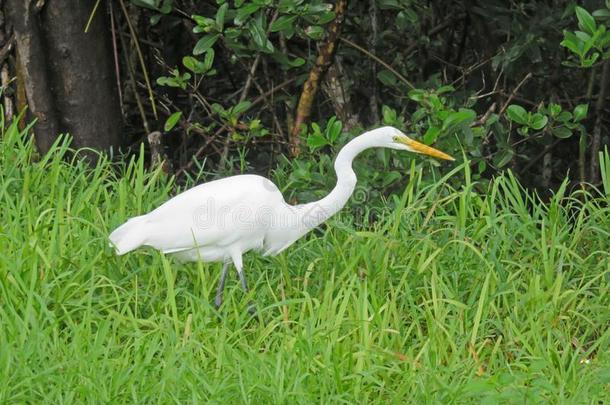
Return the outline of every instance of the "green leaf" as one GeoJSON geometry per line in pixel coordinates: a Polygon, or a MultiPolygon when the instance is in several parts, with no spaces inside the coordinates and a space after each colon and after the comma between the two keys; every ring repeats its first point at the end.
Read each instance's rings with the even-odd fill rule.
{"type": "Polygon", "coordinates": [[[393,125],[397,120],[397,114],[395,110],[385,105],[383,105],[382,110],[383,120],[384,124],[393,125]]]}
{"type": "Polygon", "coordinates": [[[323,38],[324,34],[324,30],[322,27],[318,26],[310,26],[305,31],[306,35],[315,40],[320,40],[323,38]]]}
{"type": "Polygon", "coordinates": [[[213,103],[211,106],[212,111],[217,114],[222,115],[227,111],[218,103],[213,103]]]}
{"type": "Polygon", "coordinates": [[[173,129],[180,119],[182,115],[182,111],[177,111],[169,116],[164,125],[164,131],[167,132],[173,129]]]}
{"type": "Polygon", "coordinates": [[[221,5],[218,10],[216,14],[216,20],[215,20],[218,31],[222,32],[224,25],[226,12],[228,9],[229,5],[230,4],[226,3],[222,5],[221,5]]]}
{"type": "Polygon", "coordinates": [[[552,129],[552,131],[553,135],[559,138],[568,138],[572,135],[572,131],[568,128],[564,126],[560,126],[562,127],[557,127],[552,129]]]}
{"type": "Polygon", "coordinates": [[[306,61],[302,58],[298,57],[292,60],[289,60],[288,64],[292,67],[298,67],[304,65],[306,61]]]}
{"type": "Polygon", "coordinates": [[[508,118],[512,121],[522,125],[527,125],[528,121],[528,114],[526,110],[522,107],[515,104],[511,104],[506,110],[508,118]]]}
{"type": "Polygon", "coordinates": [[[562,108],[559,104],[553,103],[552,102],[549,106],[549,111],[551,115],[551,116],[555,117],[562,112],[562,108]]]}
{"type": "Polygon", "coordinates": [[[324,146],[327,145],[327,140],[323,136],[318,134],[313,134],[315,135],[310,135],[307,139],[307,145],[313,150],[324,146]]]}
{"type": "Polygon", "coordinates": [[[237,14],[234,20],[235,25],[242,25],[248,17],[249,16],[259,10],[261,6],[258,4],[254,3],[250,3],[242,7],[237,10],[237,14]]]}
{"type": "Polygon", "coordinates": [[[190,56],[185,56],[182,61],[184,66],[188,69],[197,74],[202,73],[205,71],[205,67],[203,62],[199,61],[197,58],[190,56]]]}
{"type": "Polygon", "coordinates": [[[560,42],[560,45],[565,47],[571,50],[575,54],[582,57],[584,55],[583,48],[583,43],[572,33],[564,30],[564,40],[560,42]]]}
{"type": "Polygon", "coordinates": [[[455,89],[453,86],[449,85],[445,85],[440,87],[437,89],[436,88],[436,93],[440,95],[448,92],[452,92],[456,90],[455,89]]]}
{"type": "Polygon", "coordinates": [[[531,116],[528,125],[532,128],[536,130],[539,130],[545,127],[548,122],[548,117],[540,113],[536,113],[532,115],[531,116]]]}
{"type": "Polygon", "coordinates": [[[591,56],[592,57],[587,58],[582,62],[582,66],[585,67],[590,67],[596,62],[600,55],[598,52],[594,52],[591,56]]]}
{"type": "Polygon", "coordinates": [[[237,104],[237,105],[233,107],[233,113],[238,115],[244,112],[250,108],[251,104],[251,102],[246,100],[237,104]]]}
{"type": "Polygon", "coordinates": [[[211,32],[214,28],[216,24],[214,20],[210,18],[198,15],[192,15],[191,17],[197,25],[193,29],[193,33],[207,33],[211,32]]]}
{"type": "Polygon", "coordinates": [[[389,86],[393,86],[397,84],[397,80],[395,75],[387,69],[383,69],[377,73],[377,77],[382,84],[389,86]]]}
{"type": "Polygon", "coordinates": [[[423,142],[428,145],[434,143],[438,137],[441,131],[441,128],[432,126],[430,126],[426,132],[423,137],[423,142]]]}
{"type": "Polygon", "coordinates": [[[419,103],[420,102],[424,99],[425,93],[425,91],[420,89],[415,89],[408,92],[408,97],[412,100],[419,103]]]}
{"type": "Polygon", "coordinates": [[[434,94],[430,94],[428,98],[428,100],[432,106],[435,110],[444,110],[444,104],[440,97],[438,95],[434,94]]]}
{"type": "Polygon", "coordinates": [[[182,76],[177,69],[171,71],[172,77],[160,76],[156,81],[160,86],[178,87],[186,90],[187,82],[191,77],[190,73],[186,72],[182,76]]]}
{"type": "Polygon", "coordinates": [[[150,25],[153,26],[158,24],[160,20],[163,16],[163,14],[155,14],[151,16],[149,22],[150,20],[150,25]]]}
{"type": "Polygon", "coordinates": [[[579,45],[579,49],[580,47],[583,55],[585,54],[593,47],[594,43],[594,39],[588,34],[582,31],[575,31],[575,35],[580,42],[579,45]]]}
{"type": "Polygon", "coordinates": [[[512,149],[507,148],[494,158],[494,162],[498,168],[501,168],[508,164],[512,159],[514,155],[514,153],[512,149]]]}
{"type": "Polygon", "coordinates": [[[159,9],[160,1],[158,0],[131,0],[132,3],[137,6],[140,7],[146,8],[157,11],[161,11],[159,9]]]}
{"type": "Polygon", "coordinates": [[[275,21],[271,24],[271,29],[270,27],[271,32],[275,32],[282,31],[289,29],[293,26],[295,20],[296,20],[297,16],[285,15],[280,17],[275,21]]]}
{"type": "Polygon", "coordinates": [[[403,177],[403,174],[395,170],[392,170],[388,172],[385,172],[382,178],[382,187],[387,187],[403,177]]]}
{"type": "Polygon", "coordinates": [[[341,121],[336,119],[336,117],[332,117],[327,123],[326,132],[326,136],[330,144],[334,144],[334,143],[338,138],[342,131],[343,126],[341,121]]]}
{"type": "Polygon", "coordinates": [[[475,110],[461,108],[459,111],[450,113],[447,117],[443,122],[442,129],[444,130],[460,125],[464,124],[468,124],[474,120],[476,116],[475,110]]]}
{"type": "Polygon", "coordinates": [[[564,123],[568,121],[572,120],[572,113],[571,113],[568,111],[563,111],[558,115],[557,120],[564,123]]]}
{"type": "Polygon", "coordinates": [[[597,27],[594,19],[592,15],[585,9],[581,7],[577,6],[575,9],[576,15],[579,22],[579,26],[582,30],[592,34],[596,31],[597,27]]]}
{"type": "Polygon", "coordinates": [[[163,4],[160,9],[160,11],[161,13],[166,15],[169,14],[172,10],[173,9],[172,0],[165,0],[163,3],[163,4]]]}
{"type": "Polygon", "coordinates": [[[254,42],[257,46],[259,50],[269,53],[272,53],[274,50],[273,46],[269,40],[268,41],[267,35],[262,25],[262,20],[258,19],[252,19],[248,24],[248,28],[251,36],[254,42]]]}
{"type": "Polygon", "coordinates": [[[580,104],[575,107],[573,114],[574,120],[574,122],[578,122],[582,120],[587,117],[588,111],[588,104],[580,104]]]}
{"type": "Polygon", "coordinates": [[[323,13],[322,13],[317,23],[321,25],[327,24],[329,22],[335,19],[336,16],[335,15],[334,11],[327,11],[323,13]]]}
{"type": "Polygon", "coordinates": [[[381,10],[394,9],[400,9],[401,5],[399,4],[398,0],[378,0],[378,3],[381,10]]]}
{"type": "Polygon", "coordinates": [[[296,9],[298,4],[302,3],[303,0],[280,0],[278,6],[279,11],[283,13],[287,13],[294,12],[296,9]]]}
{"type": "Polygon", "coordinates": [[[600,9],[598,10],[597,10],[592,13],[593,17],[600,18],[598,19],[610,18],[610,11],[609,9],[603,10],[605,9],[600,9]]]}
{"type": "Polygon", "coordinates": [[[213,48],[210,48],[206,53],[203,64],[204,71],[206,72],[210,70],[213,64],[215,53],[213,48]]]}
{"type": "Polygon", "coordinates": [[[296,67],[302,66],[305,62],[305,59],[298,57],[292,60],[287,56],[281,52],[275,51],[272,56],[277,62],[281,64],[283,68],[296,67]]]}
{"type": "Polygon", "coordinates": [[[211,35],[207,35],[201,38],[196,44],[193,50],[193,55],[198,55],[202,54],[212,47],[216,43],[220,36],[220,34],[215,34],[211,35]]]}
{"type": "Polygon", "coordinates": [[[410,118],[413,123],[417,123],[427,117],[428,113],[424,108],[420,108],[413,112],[410,118]]]}

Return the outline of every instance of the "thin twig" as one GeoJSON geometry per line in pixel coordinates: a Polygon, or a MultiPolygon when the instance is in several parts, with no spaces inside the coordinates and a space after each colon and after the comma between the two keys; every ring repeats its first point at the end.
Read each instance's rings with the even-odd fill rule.
{"type": "MultiPolygon", "coordinates": [[[[207,147],[210,144],[225,130],[229,128],[225,125],[223,125],[210,137],[206,141],[193,155],[188,163],[179,169],[176,173],[176,177],[178,177],[184,173],[192,167],[196,159],[198,159],[203,152],[207,147]]],[[[191,129],[195,130],[194,128],[191,129]]]]}
{"type": "Polygon", "coordinates": [[[117,89],[119,97],[119,102],[122,113],[125,114],[125,107],[123,99],[123,95],[121,86],[121,82],[119,60],[117,41],[117,38],[115,28],[115,18],[113,8],[113,2],[109,0],[108,4],[110,17],[111,29],[113,51],[117,89]]]}
{"type": "Polygon", "coordinates": [[[246,98],[249,90],[252,84],[253,79],[259,64],[261,54],[259,53],[256,57],[249,70],[247,79],[245,84],[238,101],[239,103],[243,102],[246,98]]]}
{"type": "Polygon", "coordinates": [[[145,80],[148,91],[152,109],[155,119],[158,119],[155,101],[153,92],[144,60],[143,54],[139,45],[139,42],[134,28],[131,22],[125,5],[124,0],[119,0],[124,15],[133,40],[142,70],[143,75],[145,80]]]}
{"type": "Polygon", "coordinates": [[[529,72],[518,84],[513,90],[510,95],[504,103],[501,108],[498,114],[499,115],[501,116],[505,112],[509,105],[515,97],[518,91],[523,84],[533,76],[531,72],[529,72]]]}
{"type": "Polygon", "coordinates": [[[473,127],[483,126],[489,118],[495,111],[496,107],[496,103],[494,101],[485,113],[481,118],[473,122],[470,126],[473,127]]]}
{"type": "Polygon", "coordinates": [[[150,133],[149,127],[146,115],[140,96],[138,92],[137,84],[130,59],[125,45],[125,41],[119,36],[119,40],[121,41],[123,53],[130,81],[133,89],[134,95],[143,126],[146,134],[150,133]]]}
{"type": "MultiPolygon", "coordinates": [[[[190,161],[176,172],[176,177],[178,177],[190,169],[193,165],[195,160],[199,158],[206,148],[225,130],[229,129],[227,125],[223,125],[210,137],[206,141],[193,155],[190,161]]],[[[279,90],[293,83],[297,78],[293,78],[288,80],[287,80],[280,84],[273,87],[273,88],[262,94],[250,104],[248,110],[262,102],[264,102],[267,97],[279,90]]],[[[191,126],[189,129],[201,135],[205,135],[204,131],[197,127],[191,126]]]]}
{"type": "Polygon", "coordinates": [[[255,99],[250,105],[248,109],[250,109],[259,104],[265,101],[265,99],[279,90],[280,90],[290,85],[296,81],[296,78],[291,78],[275,86],[255,99]]]}

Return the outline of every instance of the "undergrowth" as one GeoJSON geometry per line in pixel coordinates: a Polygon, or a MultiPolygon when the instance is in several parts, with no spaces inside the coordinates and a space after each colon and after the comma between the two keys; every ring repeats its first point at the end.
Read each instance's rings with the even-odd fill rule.
{"type": "Polygon", "coordinates": [[[27,135],[12,124],[1,134],[0,161],[0,403],[96,403],[225,403],[232,401],[251,403],[599,403],[610,396],[610,297],[610,213],[607,197],[582,191],[569,192],[564,184],[548,202],[524,190],[510,173],[491,180],[482,193],[464,166],[450,168],[433,185],[423,184],[419,168],[405,174],[403,193],[391,197],[393,209],[384,210],[367,227],[355,226],[348,212],[335,218],[275,259],[247,254],[245,267],[252,291],[244,297],[235,276],[230,281],[221,312],[213,310],[214,289],[220,274],[220,264],[181,264],[148,248],[117,258],[107,243],[107,234],[127,218],[153,209],[177,191],[161,171],[146,172],[142,158],[117,166],[102,157],[93,169],[69,149],[67,141],[59,141],[49,154],[37,161],[27,135]],[[245,309],[251,298],[259,308],[254,318],[245,309]],[[464,176],[462,187],[451,188],[449,178],[464,176]]]}

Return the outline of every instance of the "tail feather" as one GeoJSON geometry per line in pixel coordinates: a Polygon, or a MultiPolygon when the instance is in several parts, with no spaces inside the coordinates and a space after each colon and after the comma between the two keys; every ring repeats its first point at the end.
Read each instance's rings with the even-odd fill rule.
{"type": "Polygon", "coordinates": [[[146,229],[146,216],[143,215],[129,219],[128,221],[117,228],[109,236],[109,240],[116,250],[117,255],[122,255],[134,250],[143,245],[145,242],[147,234],[146,229]]]}

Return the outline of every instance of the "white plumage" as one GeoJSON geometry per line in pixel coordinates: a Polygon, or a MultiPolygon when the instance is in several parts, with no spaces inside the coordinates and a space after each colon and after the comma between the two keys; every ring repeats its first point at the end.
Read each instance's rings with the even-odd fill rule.
{"type": "Polygon", "coordinates": [[[176,196],[147,214],[131,218],[108,236],[118,255],[122,255],[143,246],[149,246],[167,254],[172,254],[184,261],[225,262],[217,293],[216,305],[220,306],[228,265],[231,261],[237,269],[243,288],[247,290],[245,278],[242,269],[242,254],[251,250],[258,250],[267,255],[276,255],[342,208],[352,194],[356,184],[356,176],[351,167],[352,160],[363,150],[373,147],[384,147],[421,153],[449,160],[454,160],[444,153],[412,140],[395,128],[383,127],[365,133],[352,140],[340,151],[335,162],[338,183],[329,195],[319,201],[295,206],[286,203],[280,191],[270,180],[258,175],[238,175],[198,185],[176,196]]]}

